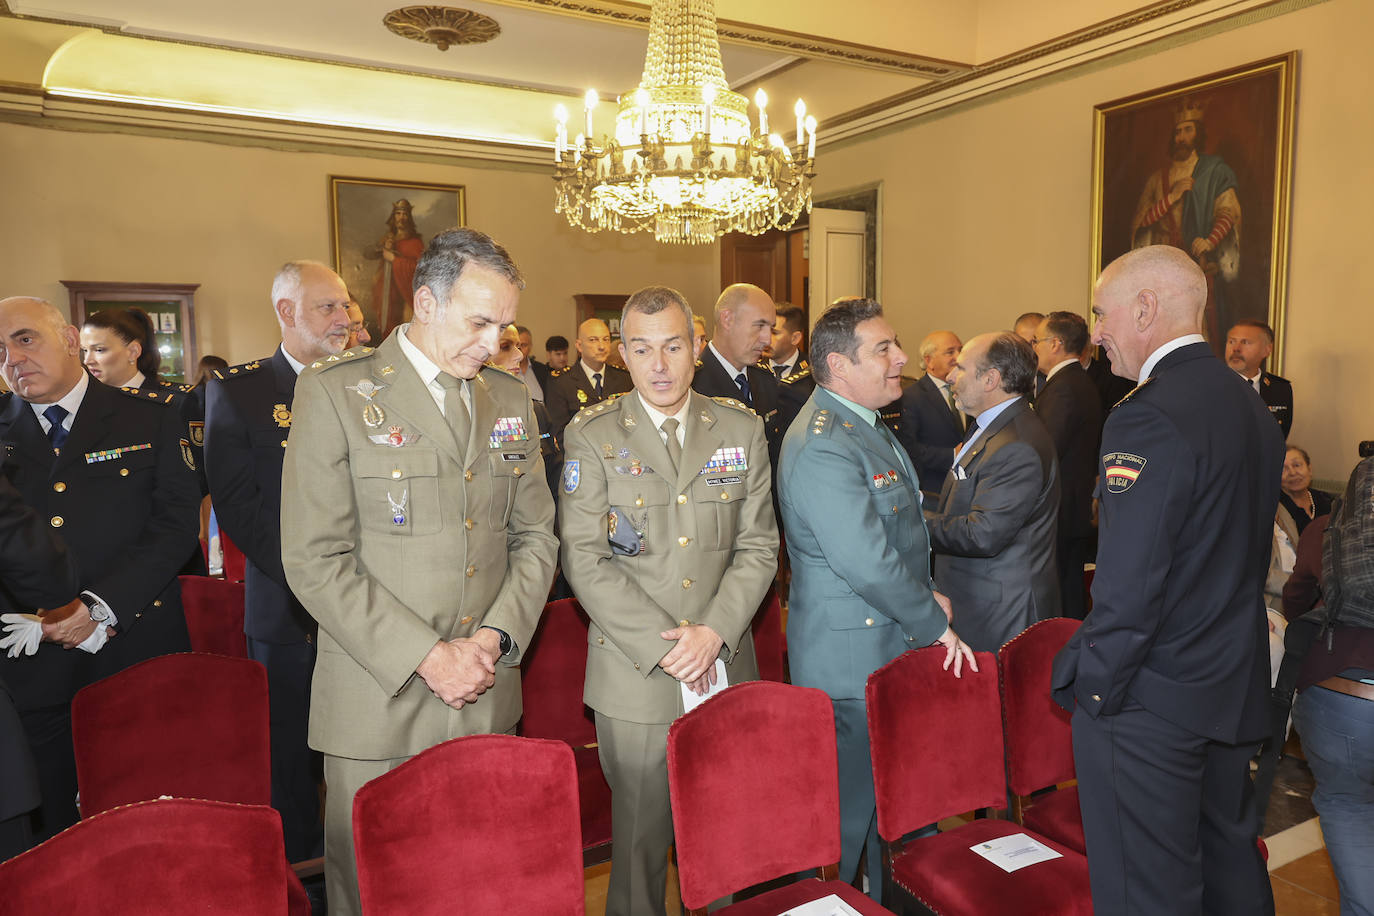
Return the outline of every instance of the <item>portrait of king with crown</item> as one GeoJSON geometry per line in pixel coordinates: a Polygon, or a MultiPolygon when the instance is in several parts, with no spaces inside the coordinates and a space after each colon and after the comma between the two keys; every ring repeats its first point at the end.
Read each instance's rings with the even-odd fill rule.
{"type": "Polygon", "coordinates": [[[1209,282],[1204,332],[1219,353],[1227,330],[1238,320],[1250,318],[1266,321],[1278,331],[1282,323],[1287,232],[1287,201],[1292,139],[1292,93],[1297,57],[1295,53],[1102,104],[1095,107],[1094,156],[1094,273],[1131,248],[1162,244],[1181,248],[1201,266],[1209,282]]]}

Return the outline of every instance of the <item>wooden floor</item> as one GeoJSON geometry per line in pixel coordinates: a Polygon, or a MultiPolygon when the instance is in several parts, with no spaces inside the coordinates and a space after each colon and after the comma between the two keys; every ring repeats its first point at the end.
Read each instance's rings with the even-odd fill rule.
{"type": "MultiPolygon", "coordinates": [[[[588,867],[585,872],[585,890],[586,916],[604,916],[610,869],[610,862],[588,867]]],[[[668,874],[666,904],[668,916],[680,916],[681,909],[678,891],[678,881],[675,867],[670,862],[668,874]]]]}

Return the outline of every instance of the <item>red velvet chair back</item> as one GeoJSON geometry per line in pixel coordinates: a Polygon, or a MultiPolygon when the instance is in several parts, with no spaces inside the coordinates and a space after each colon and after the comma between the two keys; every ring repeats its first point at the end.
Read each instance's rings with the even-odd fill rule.
{"type": "Polygon", "coordinates": [[[1008,785],[1014,794],[1024,796],[1049,786],[1075,778],[1069,713],[1052,700],[1050,687],[1052,663],[1055,655],[1076,631],[1081,622],[1067,618],[1053,618],[1035,623],[1002,646],[997,656],[1005,735],[1008,785]]]}
{"type": "Polygon", "coordinates": [[[219,533],[219,541],[222,553],[224,579],[231,582],[244,582],[246,573],[246,555],[230,539],[221,527],[219,533]]]}
{"type": "Polygon", "coordinates": [[[521,669],[521,684],[523,708],[521,734],[528,737],[560,739],[578,748],[596,742],[594,719],[582,700],[587,658],[589,619],[575,598],[567,598],[548,603],[534,636],[524,653],[521,669]]]}
{"type": "Polygon", "coordinates": [[[947,651],[940,646],[907,652],[869,676],[866,687],[867,713],[880,837],[889,842],[950,815],[985,807],[1002,807],[1006,804],[1003,742],[996,662],[992,653],[974,653],[980,670],[976,674],[965,664],[961,678],[941,668],[947,651]],[[938,745],[939,753],[925,752],[926,745],[938,745]]]}
{"type": "Polygon", "coordinates": [[[247,658],[246,638],[244,633],[245,587],[244,582],[210,577],[184,575],[180,577],[183,605],[192,650],[237,658],[247,658]]]}
{"type": "Polygon", "coordinates": [[[584,913],[582,849],[578,818],[576,774],[572,751],[565,742],[500,735],[476,735],[452,739],[427,750],[388,773],[367,783],[354,797],[353,827],[362,910],[369,916],[422,916],[456,913],[548,916],[584,913]]]}
{"type": "Polygon", "coordinates": [[[84,820],[42,844],[0,864],[0,912],[11,914],[54,914],[90,916],[238,916],[288,913],[288,870],[279,815],[268,806],[247,806],[195,799],[163,799],[124,806],[84,820]]]}
{"type": "Polygon", "coordinates": [[[271,801],[267,671],[257,662],[201,653],[183,653],[152,658],[79,690],[72,703],[72,727],[82,814],[87,817],[120,805],[168,795],[265,806],[271,801]]]}
{"type": "Polygon", "coordinates": [[[784,679],[785,638],[782,626],[781,603],[775,585],[771,585],[768,590],[758,612],[752,622],[751,627],[760,679],[781,683],[784,679]]]}
{"type": "Polygon", "coordinates": [[[782,875],[837,863],[840,857],[839,802],[834,716],[830,699],[820,690],[764,681],[738,683],[675,721],[668,732],[667,764],[683,907],[697,909],[722,896],[782,875]]]}

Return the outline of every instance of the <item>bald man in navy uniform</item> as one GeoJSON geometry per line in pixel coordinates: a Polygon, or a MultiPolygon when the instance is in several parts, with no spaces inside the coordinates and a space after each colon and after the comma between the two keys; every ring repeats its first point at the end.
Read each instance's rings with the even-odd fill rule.
{"type": "Polygon", "coordinates": [[[1207,294],[1206,277],[1182,251],[1165,245],[1134,250],[1108,266],[1095,285],[1093,342],[1105,346],[1115,374],[1137,380],[1139,386],[1112,410],[1105,424],[1100,455],[1100,537],[1091,613],[1055,661],[1052,684],[1061,703],[1072,705],[1074,750],[1095,911],[1100,916],[1116,914],[1273,914],[1271,885],[1256,844],[1259,823],[1247,764],[1268,732],[1268,627],[1262,598],[1284,451],[1281,432],[1262,402],[1213,353],[1199,331],[1207,294]]]}

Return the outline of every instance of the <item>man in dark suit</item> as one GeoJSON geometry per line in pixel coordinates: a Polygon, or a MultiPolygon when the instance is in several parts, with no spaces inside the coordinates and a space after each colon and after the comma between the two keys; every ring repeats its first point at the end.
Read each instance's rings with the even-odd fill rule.
{"type": "Polygon", "coordinates": [[[928,544],[912,467],[876,412],[898,395],[905,357],[877,302],[865,298],[838,301],[816,322],[812,348],[819,384],[800,418],[786,434],[779,491],[793,573],[790,598],[789,645],[793,683],[821,689],[831,698],[836,722],[841,828],[840,880],[854,881],[861,859],[867,859],[870,895],[877,899],[882,882],[864,689],[868,676],[909,649],[938,643],[946,647],[956,678],[965,660],[976,670],[970,651],[949,624],[950,602],[931,587],[928,544]]]}
{"type": "Polygon", "coordinates": [[[1264,362],[1273,353],[1274,333],[1271,327],[1262,321],[1247,319],[1239,322],[1229,330],[1226,343],[1226,362],[1234,370],[1257,392],[1279,425],[1286,440],[1291,429],[1293,417],[1293,393],[1290,381],[1262,369],[1264,362]]]}
{"type": "Polygon", "coordinates": [[[1094,530],[1092,503],[1097,474],[1097,461],[1103,417],[1098,393],[1078,359],[1088,340],[1087,322],[1078,314],[1056,310],[1041,322],[1033,342],[1039,369],[1047,379],[1033,406],[1044,423],[1054,443],[1060,474],[1060,504],[1058,516],[1056,548],[1063,616],[1081,620],[1085,614],[1084,565],[1094,559],[1094,530]]]}
{"type": "Polygon", "coordinates": [[[948,379],[959,407],[975,418],[943,484],[935,510],[924,511],[934,555],[934,582],[949,597],[960,634],[975,651],[997,652],[1001,645],[1033,623],[1060,614],[1059,583],[1054,550],[1060,491],[1053,440],[1026,400],[1034,384],[1036,365],[1031,346],[1013,332],[977,336],[964,346],[948,379]]]}
{"type": "MultiPolygon", "coordinates": [[[[7,607],[59,608],[70,602],[80,589],[78,570],[66,546],[49,523],[23,502],[20,493],[0,475],[0,593],[7,607]]],[[[20,719],[1,675],[0,680],[0,784],[6,788],[0,794],[0,862],[25,850],[33,843],[30,813],[41,801],[39,778],[20,719]]],[[[7,635],[0,643],[0,649],[13,650],[11,626],[6,626],[7,635]]]]}
{"type": "Polygon", "coordinates": [[[715,334],[700,354],[692,387],[699,393],[714,397],[728,397],[745,403],[762,419],[772,465],[775,471],[784,428],[779,407],[778,379],[773,372],[759,365],[765,347],[770,346],[776,315],[775,305],[769,294],[755,285],[741,283],[728,286],[718,298],[714,308],[715,334]]]}
{"type": "Polygon", "coordinates": [[[601,402],[612,396],[630,391],[633,385],[628,372],[607,363],[611,347],[611,337],[608,325],[600,319],[590,318],[580,324],[575,344],[581,358],[575,363],[562,370],[552,371],[549,386],[545,390],[545,405],[548,409],[552,434],[562,442],[565,427],[580,410],[589,405],[601,402]]]}
{"type": "Polygon", "coordinates": [[[1111,367],[1106,358],[1098,353],[1099,348],[1090,340],[1080,356],[1080,362],[1097,392],[1104,422],[1109,411],[1133,389],[1132,381],[1113,374],[1111,367]]]}
{"type": "Polygon", "coordinates": [[[963,440],[968,421],[963,411],[956,407],[947,380],[962,347],[959,337],[948,331],[936,331],[926,337],[919,348],[926,374],[900,394],[901,418],[898,437],[915,466],[922,492],[933,499],[939,492],[946,473],[952,464],[954,452],[963,440]]]}
{"type": "Polygon", "coordinates": [[[1200,332],[1208,280],[1187,254],[1167,245],[1133,250],[1110,264],[1098,279],[1093,298],[1094,341],[1105,345],[1115,372],[1140,384],[1108,417],[1101,448],[1098,568],[1093,585],[1093,611],[1055,660],[1052,683],[1057,699],[1068,707],[1074,699],[1073,743],[1096,914],[1273,914],[1274,906],[1266,869],[1255,843],[1259,825],[1247,765],[1268,730],[1268,630],[1262,597],[1284,453],[1283,438],[1262,405],[1213,354],[1200,332]]]}
{"type": "Polygon", "coordinates": [[[531,388],[531,397],[537,401],[544,401],[543,393],[551,381],[551,370],[548,365],[532,357],[533,338],[529,328],[518,324],[516,328],[519,335],[518,349],[522,355],[520,368],[522,373],[531,371],[537,386],[526,386],[531,388]]]}
{"type": "Polygon", "coordinates": [[[82,592],[65,606],[48,611],[41,622],[42,642],[33,654],[0,660],[37,764],[43,797],[36,839],[40,841],[76,821],[76,780],[70,729],[70,701],[78,687],[151,657],[189,649],[177,573],[195,545],[198,527],[199,486],[190,468],[190,447],[184,422],[164,398],[96,383],[82,368],[77,330],[49,303],[28,297],[0,300],[0,344],[5,349],[4,374],[13,392],[0,403],[0,440],[4,445],[4,475],[67,544],[80,570],[82,592]]]}
{"type": "Polygon", "coordinates": [[[245,624],[249,655],[266,666],[269,678],[273,806],[281,813],[288,857],[294,862],[320,855],[323,838],[316,777],[320,762],[307,746],[311,675],[315,664],[317,625],[288,588],[281,557],[280,508],[283,459],[292,423],[291,412],[297,376],[305,365],[342,353],[349,334],[348,293],[341,279],[325,265],[311,261],[291,261],[281,268],[273,282],[272,299],[283,342],[270,357],[215,372],[208,386],[205,461],[218,524],[247,557],[245,624]]]}
{"type": "Polygon", "coordinates": [[[779,381],[779,425],[784,433],[814,390],[815,384],[805,352],[805,315],[802,309],[788,304],[777,309],[771,340],[771,355],[766,363],[779,381]]]}

